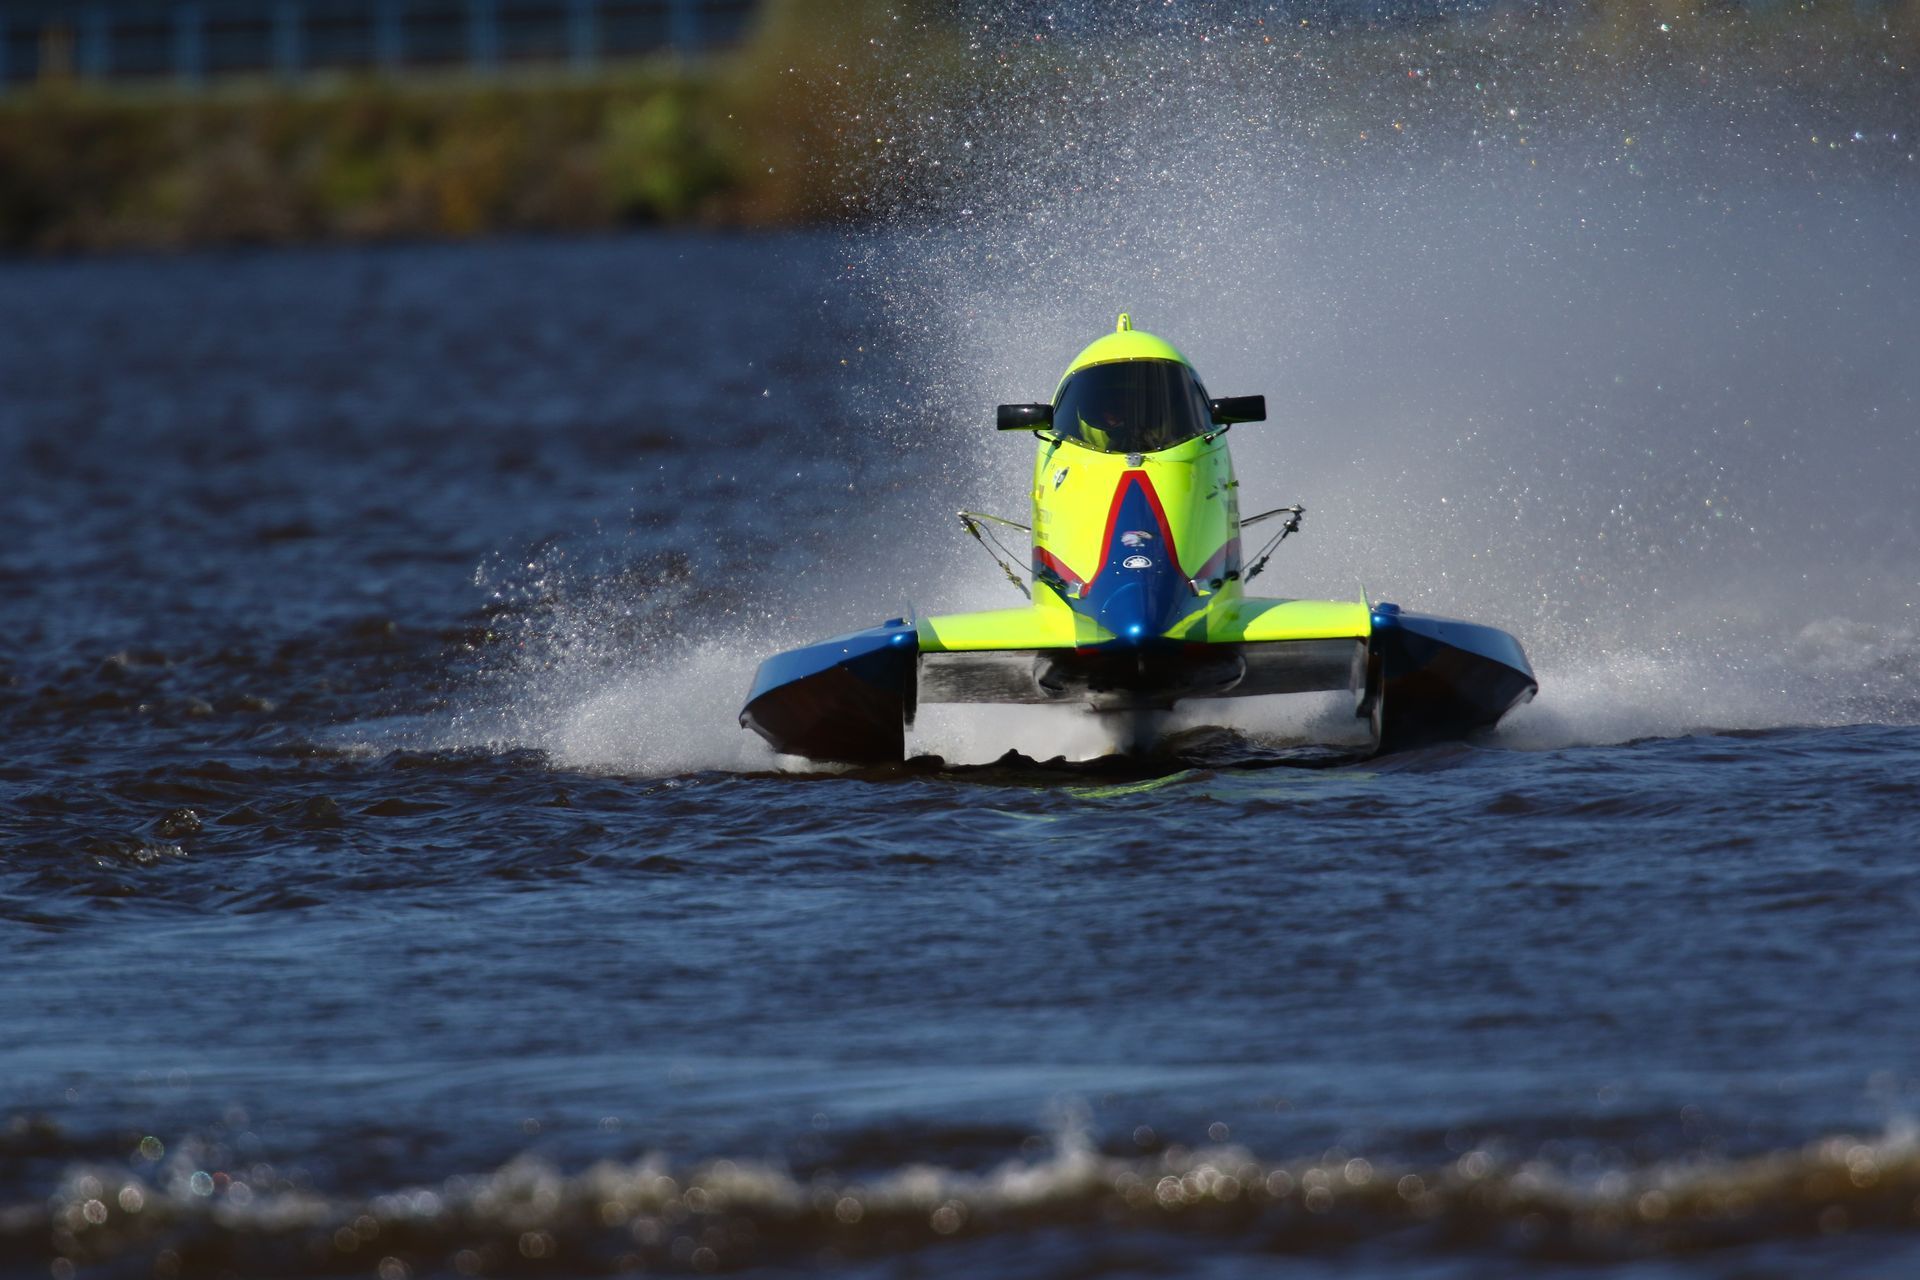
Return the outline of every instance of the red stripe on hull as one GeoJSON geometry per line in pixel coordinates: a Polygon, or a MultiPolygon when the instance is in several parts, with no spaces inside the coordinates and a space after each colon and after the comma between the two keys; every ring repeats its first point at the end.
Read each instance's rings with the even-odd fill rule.
{"type": "MultiPolygon", "coordinates": [[[[1100,554],[1100,567],[1096,569],[1095,578],[1104,570],[1110,561],[1112,543],[1123,504],[1129,487],[1137,485],[1142,491],[1154,515],[1160,537],[1178,567],[1179,551],[1159,496],[1146,472],[1141,470],[1130,470],[1124,472],[1116,488],[1111,502],[1100,554]]],[[[1086,586],[1091,587],[1093,579],[1089,579],[1086,586]]]]}

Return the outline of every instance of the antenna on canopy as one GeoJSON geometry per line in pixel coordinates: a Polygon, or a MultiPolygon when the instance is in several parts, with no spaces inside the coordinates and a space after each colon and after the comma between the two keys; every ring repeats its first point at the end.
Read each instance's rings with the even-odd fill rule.
{"type": "Polygon", "coordinates": [[[1132,329],[1132,323],[1130,313],[1125,312],[1121,312],[1118,316],[1115,332],[1130,332],[1132,329]]]}

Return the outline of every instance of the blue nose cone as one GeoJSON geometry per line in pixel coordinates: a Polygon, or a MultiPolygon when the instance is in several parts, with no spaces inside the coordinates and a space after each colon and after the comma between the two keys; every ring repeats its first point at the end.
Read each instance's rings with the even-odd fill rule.
{"type": "Polygon", "coordinates": [[[1161,635],[1181,617],[1193,593],[1171,556],[1148,565],[1131,567],[1118,562],[1102,573],[1090,595],[1094,616],[1106,630],[1121,642],[1140,643],[1161,635]]]}
{"type": "Polygon", "coordinates": [[[1193,592],[1182,572],[1171,534],[1143,472],[1129,472],[1123,479],[1107,542],[1107,556],[1077,607],[1093,616],[1118,644],[1129,645],[1150,643],[1177,622],[1191,602],[1193,592]]]}
{"type": "Polygon", "coordinates": [[[1108,631],[1124,641],[1136,642],[1153,631],[1147,584],[1135,574],[1108,592],[1101,603],[1097,617],[1101,625],[1108,631]]]}

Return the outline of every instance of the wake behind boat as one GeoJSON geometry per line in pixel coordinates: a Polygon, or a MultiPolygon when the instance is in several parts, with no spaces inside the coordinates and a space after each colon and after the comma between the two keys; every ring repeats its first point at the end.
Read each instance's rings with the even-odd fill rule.
{"type": "Polygon", "coordinates": [[[1242,517],[1226,434],[1232,425],[1265,420],[1264,396],[1209,398],[1188,358],[1163,339],[1135,329],[1123,313],[1115,330],[1086,347],[1066,370],[1051,403],[1000,405],[997,426],[1038,437],[1030,525],[962,511],[962,523],[986,544],[995,525],[1026,534],[1032,542],[1028,580],[1001,564],[1031,601],[1025,607],[890,621],[774,656],[761,663],[740,719],[782,753],[849,763],[897,761],[905,755],[905,735],[922,703],[1068,705],[1111,716],[1160,711],[1199,699],[1348,691],[1376,753],[1457,737],[1491,726],[1538,687],[1518,640],[1492,627],[1403,611],[1395,604],[1256,597],[1245,590],[1304,515],[1298,505],[1242,517]],[[1249,563],[1243,563],[1242,530],[1273,520],[1274,532],[1249,563]]]}

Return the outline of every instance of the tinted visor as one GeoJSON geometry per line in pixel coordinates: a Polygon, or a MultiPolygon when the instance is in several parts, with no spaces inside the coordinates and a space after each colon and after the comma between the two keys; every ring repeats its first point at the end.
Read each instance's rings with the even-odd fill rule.
{"type": "Polygon", "coordinates": [[[1073,374],[1062,387],[1053,412],[1053,431],[1064,438],[1077,440],[1094,449],[1114,453],[1145,453],[1163,450],[1208,431],[1213,425],[1203,389],[1188,366],[1172,360],[1130,360],[1090,366],[1073,374]]]}

